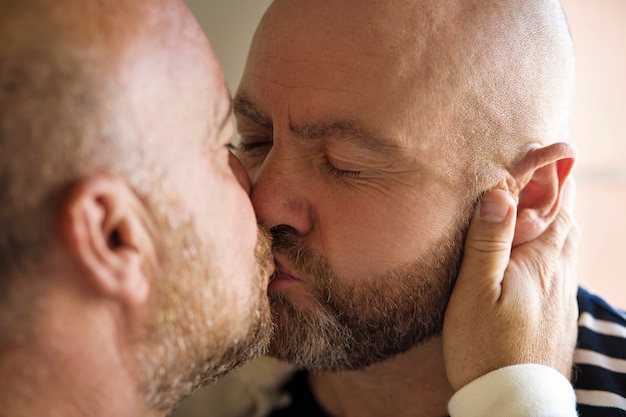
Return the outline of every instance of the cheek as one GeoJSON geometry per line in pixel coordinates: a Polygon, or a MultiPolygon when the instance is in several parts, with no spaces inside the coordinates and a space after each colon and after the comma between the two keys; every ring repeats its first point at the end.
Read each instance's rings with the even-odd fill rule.
{"type": "Polygon", "coordinates": [[[198,233],[203,242],[212,253],[208,254],[212,259],[217,259],[217,267],[227,273],[230,269],[237,269],[249,264],[254,252],[254,248],[256,241],[256,219],[248,195],[229,166],[226,153],[224,153],[224,161],[200,159],[188,162],[189,169],[179,183],[179,192],[185,196],[186,202],[191,209],[198,233]]]}
{"type": "Polygon", "coordinates": [[[251,257],[254,252],[257,234],[257,222],[251,202],[246,192],[233,176],[222,177],[217,184],[215,197],[212,202],[215,214],[212,220],[213,227],[218,233],[217,239],[221,242],[220,247],[229,257],[251,257]]]}
{"type": "Polygon", "coordinates": [[[338,275],[344,277],[355,277],[379,275],[425,256],[427,252],[457,220],[459,212],[453,202],[441,203],[417,196],[405,195],[403,199],[368,199],[360,200],[355,198],[348,200],[342,209],[337,208],[329,212],[323,225],[324,218],[320,218],[320,230],[324,254],[338,275]]]}
{"type": "Polygon", "coordinates": [[[251,192],[251,181],[249,176],[245,168],[235,154],[229,151],[229,167],[237,179],[240,185],[248,196],[251,192]]]}
{"type": "Polygon", "coordinates": [[[211,240],[213,253],[207,255],[216,262],[215,268],[219,271],[217,279],[223,280],[224,290],[224,296],[233,311],[247,311],[251,292],[255,278],[256,266],[255,249],[257,241],[257,223],[251,203],[246,193],[237,181],[229,176],[222,176],[215,185],[208,221],[205,226],[211,240]]]}

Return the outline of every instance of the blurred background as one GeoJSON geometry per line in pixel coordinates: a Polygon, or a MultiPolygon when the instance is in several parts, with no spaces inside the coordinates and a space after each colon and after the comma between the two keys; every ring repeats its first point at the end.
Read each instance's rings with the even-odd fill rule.
{"type": "MultiPolygon", "coordinates": [[[[579,159],[575,171],[578,192],[576,214],[581,230],[579,261],[579,277],[582,285],[621,308],[626,310],[626,274],[623,270],[621,255],[626,263],[626,193],[626,14],[626,0],[561,0],[568,18],[577,56],[577,94],[572,125],[572,141],[579,149],[579,159]]],[[[255,28],[270,0],[186,0],[207,34],[222,65],[231,92],[235,91],[242,74],[248,47],[255,28]]]]}

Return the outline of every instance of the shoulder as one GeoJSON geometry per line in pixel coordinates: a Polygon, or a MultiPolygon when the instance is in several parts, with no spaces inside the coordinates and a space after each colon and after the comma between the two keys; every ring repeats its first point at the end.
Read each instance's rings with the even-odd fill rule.
{"type": "Polygon", "coordinates": [[[593,317],[597,319],[614,323],[623,327],[626,326],[626,312],[612,306],[598,296],[588,291],[583,288],[579,288],[578,295],[578,301],[581,319],[584,326],[586,323],[584,319],[587,319],[593,317]]]}
{"type": "Polygon", "coordinates": [[[580,417],[593,416],[612,416],[623,415],[626,411],[626,313],[612,306],[599,297],[581,288],[578,293],[579,315],[578,325],[579,329],[578,342],[574,358],[574,381],[580,417]]]}

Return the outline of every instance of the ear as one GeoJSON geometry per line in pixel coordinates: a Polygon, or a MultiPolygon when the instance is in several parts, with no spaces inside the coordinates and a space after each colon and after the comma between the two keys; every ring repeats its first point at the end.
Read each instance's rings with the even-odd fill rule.
{"type": "Polygon", "coordinates": [[[515,187],[518,191],[518,215],[513,246],[519,245],[534,239],[543,233],[554,219],[560,208],[563,188],[570,175],[576,159],[576,150],[572,145],[565,143],[557,143],[544,147],[530,149],[516,165],[512,171],[515,183],[515,187]]]}
{"type": "Polygon", "coordinates": [[[104,176],[95,176],[81,181],[73,186],[62,203],[60,209],[59,225],[64,243],[70,253],[84,270],[88,281],[94,289],[103,295],[117,298],[121,302],[129,306],[143,304],[148,297],[150,277],[146,276],[147,271],[155,270],[147,267],[146,262],[155,261],[153,241],[146,210],[131,189],[124,181],[104,176]]]}

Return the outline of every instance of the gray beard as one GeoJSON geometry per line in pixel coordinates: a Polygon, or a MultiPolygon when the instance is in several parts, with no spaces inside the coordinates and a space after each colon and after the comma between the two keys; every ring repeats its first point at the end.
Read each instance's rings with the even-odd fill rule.
{"type": "Polygon", "coordinates": [[[336,277],[322,255],[307,248],[288,227],[279,227],[272,231],[275,251],[287,256],[294,268],[305,276],[313,278],[314,307],[305,309],[294,304],[285,295],[275,292],[269,294],[274,326],[274,337],[269,348],[269,355],[303,368],[316,371],[344,371],[360,369],[404,352],[441,333],[446,307],[456,279],[462,258],[463,244],[469,221],[469,212],[460,223],[418,260],[375,277],[365,277],[356,285],[346,285],[341,279],[336,277]]]}

